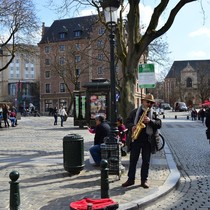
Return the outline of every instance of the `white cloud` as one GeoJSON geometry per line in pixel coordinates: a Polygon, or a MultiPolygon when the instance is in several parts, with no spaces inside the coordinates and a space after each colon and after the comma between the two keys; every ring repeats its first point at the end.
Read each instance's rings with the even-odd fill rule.
{"type": "Polygon", "coordinates": [[[207,53],[205,51],[199,50],[197,51],[192,51],[188,53],[188,56],[193,59],[193,58],[197,59],[201,59],[207,57],[207,53]]]}
{"type": "Polygon", "coordinates": [[[210,29],[206,27],[203,27],[199,28],[199,29],[195,31],[190,33],[189,36],[192,37],[205,36],[210,37],[210,29]]]}
{"type": "Polygon", "coordinates": [[[87,9],[79,11],[78,17],[79,16],[85,16],[97,14],[97,11],[95,9],[89,8],[91,9],[87,9]]]}

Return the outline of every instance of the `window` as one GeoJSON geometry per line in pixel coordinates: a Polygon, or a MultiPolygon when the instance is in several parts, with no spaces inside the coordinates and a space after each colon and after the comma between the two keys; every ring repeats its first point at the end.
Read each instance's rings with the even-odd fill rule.
{"type": "Polygon", "coordinates": [[[50,59],[45,59],[45,65],[50,65],[50,59]]]}
{"type": "Polygon", "coordinates": [[[80,69],[76,69],[75,74],[77,77],[80,75],[80,69]]]}
{"type": "Polygon", "coordinates": [[[14,84],[9,84],[9,95],[15,96],[16,94],[16,84],[12,83],[14,84]]]}
{"type": "Polygon", "coordinates": [[[103,59],[103,54],[98,54],[98,60],[102,61],[103,59]]]}
{"type": "Polygon", "coordinates": [[[101,35],[105,33],[105,29],[106,28],[103,27],[99,28],[99,30],[98,34],[101,35]]]}
{"type": "Polygon", "coordinates": [[[66,37],[66,33],[64,32],[60,33],[59,34],[59,39],[65,39],[66,37]]]}
{"type": "Polygon", "coordinates": [[[79,50],[80,50],[80,44],[78,43],[76,44],[75,45],[76,49],[79,50]]]}
{"type": "Polygon", "coordinates": [[[63,57],[62,56],[59,60],[59,64],[62,65],[66,64],[65,63],[65,58],[63,57]]]}
{"type": "Polygon", "coordinates": [[[45,71],[45,78],[50,78],[50,71],[45,71]]]}
{"type": "Polygon", "coordinates": [[[64,83],[60,83],[60,92],[65,92],[65,84],[64,83]]]}
{"type": "Polygon", "coordinates": [[[45,100],[45,111],[48,112],[49,110],[49,108],[54,107],[52,105],[52,103],[53,105],[52,100],[45,100]]]}
{"type": "Polygon", "coordinates": [[[46,84],[45,87],[45,91],[46,93],[50,93],[50,84],[46,84]]]}
{"type": "Polygon", "coordinates": [[[49,53],[50,51],[50,47],[49,46],[45,46],[45,53],[49,53]]]}
{"type": "Polygon", "coordinates": [[[75,56],[75,62],[80,62],[81,60],[81,56],[75,56]]]}
{"type": "Polygon", "coordinates": [[[60,45],[59,48],[60,51],[65,51],[65,45],[60,45]]]}
{"type": "Polygon", "coordinates": [[[74,31],[74,37],[81,37],[81,31],[74,31]]]}
{"type": "Polygon", "coordinates": [[[191,78],[187,78],[186,83],[186,87],[192,87],[192,79],[191,78]]]}
{"type": "Polygon", "coordinates": [[[103,69],[102,67],[98,67],[97,72],[98,75],[103,75],[104,74],[103,69]]]}
{"type": "Polygon", "coordinates": [[[101,40],[98,40],[98,44],[97,42],[98,47],[102,47],[104,44],[105,43],[101,40]]]}

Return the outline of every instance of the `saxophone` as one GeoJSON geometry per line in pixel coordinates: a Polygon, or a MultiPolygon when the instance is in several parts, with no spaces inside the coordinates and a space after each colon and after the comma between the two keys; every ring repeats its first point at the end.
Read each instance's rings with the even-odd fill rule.
{"type": "Polygon", "coordinates": [[[149,106],[143,113],[140,118],[137,124],[136,123],[136,128],[133,133],[131,137],[132,137],[132,142],[137,139],[141,132],[143,128],[147,127],[146,126],[143,122],[145,117],[146,116],[148,111],[149,111],[149,106]]]}

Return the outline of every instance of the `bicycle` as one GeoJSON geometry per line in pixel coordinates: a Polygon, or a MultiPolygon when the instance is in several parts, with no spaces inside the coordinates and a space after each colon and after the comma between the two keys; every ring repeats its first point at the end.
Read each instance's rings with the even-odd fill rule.
{"type": "Polygon", "coordinates": [[[162,134],[160,133],[159,132],[160,140],[159,145],[160,147],[156,150],[158,151],[162,150],[164,148],[165,144],[165,140],[162,134]]]}

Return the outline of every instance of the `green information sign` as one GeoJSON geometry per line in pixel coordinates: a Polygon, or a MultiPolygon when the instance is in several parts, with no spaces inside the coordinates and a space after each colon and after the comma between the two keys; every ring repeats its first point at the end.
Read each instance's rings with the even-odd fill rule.
{"type": "Polygon", "coordinates": [[[154,64],[140,64],[139,67],[139,71],[138,75],[139,85],[140,88],[155,88],[156,84],[155,73],[154,64]]]}

